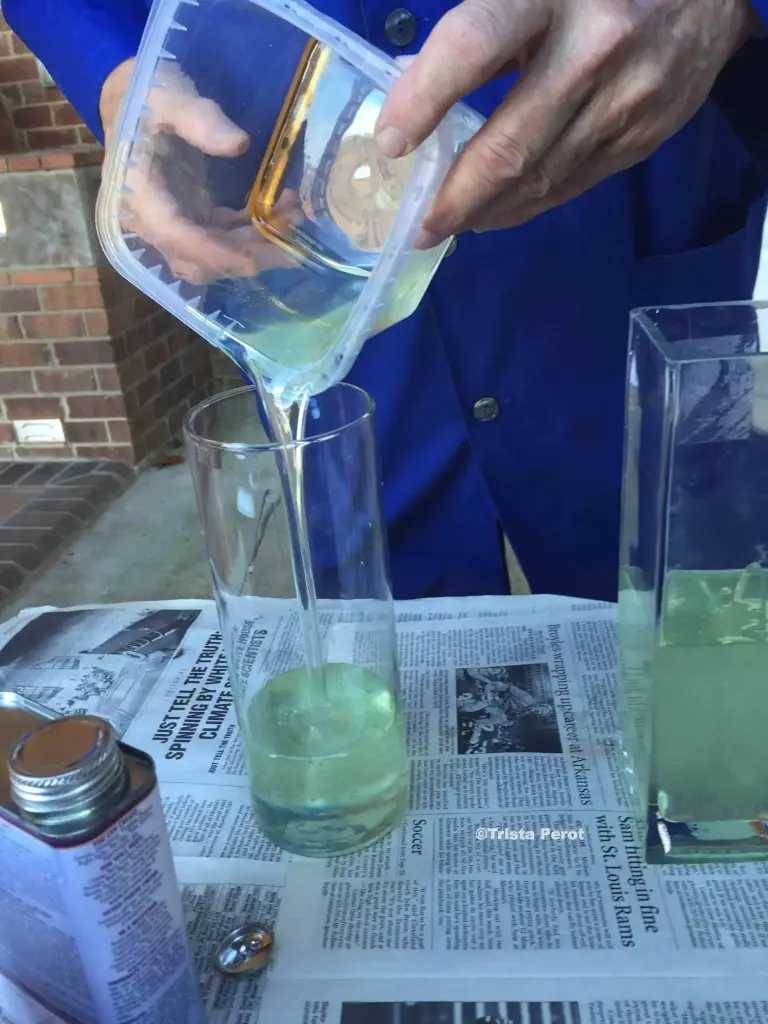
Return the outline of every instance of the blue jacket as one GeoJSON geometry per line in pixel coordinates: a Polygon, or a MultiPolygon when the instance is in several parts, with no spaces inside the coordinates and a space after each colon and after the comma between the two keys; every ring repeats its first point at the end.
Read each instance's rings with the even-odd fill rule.
{"type": "MultiPolygon", "coordinates": [[[[628,310],[639,305],[732,300],[751,297],[758,265],[768,176],[768,39],[750,42],[722,73],[710,100],[694,119],[645,163],[606,182],[569,204],[511,231],[461,237],[456,252],[444,261],[421,308],[406,322],[369,341],[349,378],[372,393],[376,401],[395,594],[399,597],[504,593],[507,588],[501,533],[510,538],[534,591],[616,599],[628,310]],[[475,419],[473,405],[483,396],[496,399],[501,413],[489,422],[475,419]]],[[[41,59],[94,131],[99,135],[98,98],[103,81],[113,67],[136,52],[148,8],[148,0],[2,0],[5,18],[41,59]]],[[[408,51],[394,50],[383,30],[391,6],[378,0],[324,0],[318,6],[387,52],[416,52],[447,5],[441,0],[412,0],[420,31],[408,51]]],[[[496,80],[467,99],[486,116],[492,112],[510,83],[496,80]]],[[[754,1],[768,28],[768,0],[754,1]]],[[[237,57],[227,53],[230,71],[237,57]]]]}

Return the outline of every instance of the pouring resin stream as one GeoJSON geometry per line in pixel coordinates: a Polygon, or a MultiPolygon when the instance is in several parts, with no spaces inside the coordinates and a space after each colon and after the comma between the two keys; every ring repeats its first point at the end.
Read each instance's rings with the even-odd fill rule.
{"type": "MultiPolygon", "coordinates": [[[[296,600],[281,602],[283,615],[298,623],[299,640],[291,664],[272,674],[253,670],[246,659],[230,656],[242,743],[248,767],[254,813],[264,833],[279,847],[308,857],[349,853],[381,838],[400,822],[408,806],[408,774],[395,648],[393,611],[377,490],[378,472],[365,463],[376,456],[371,429],[370,398],[345,384],[312,399],[307,391],[296,403],[288,404],[245,362],[256,389],[220,397],[221,404],[244,397],[243,414],[255,419],[257,401],[266,427],[264,444],[253,456],[265,469],[250,472],[252,482],[270,476],[280,493],[283,547],[288,547],[296,600]],[[356,640],[338,647],[326,637],[340,608],[350,620],[363,618],[366,642],[357,649],[356,640]],[[316,575],[331,564],[333,568],[331,590],[324,575],[323,600],[318,601],[316,575]]],[[[190,444],[195,460],[193,471],[214,571],[223,629],[230,651],[236,647],[233,606],[254,598],[231,592],[222,580],[209,537],[218,536],[218,549],[233,550],[235,545],[221,543],[220,528],[202,499],[201,460],[190,444]]],[[[252,589],[259,589],[258,551],[246,577],[252,589]]],[[[360,628],[347,622],[337,628],[350,637],[360,628]]],[[[191,430],[198,432],[192,413],[191,430]]]]}

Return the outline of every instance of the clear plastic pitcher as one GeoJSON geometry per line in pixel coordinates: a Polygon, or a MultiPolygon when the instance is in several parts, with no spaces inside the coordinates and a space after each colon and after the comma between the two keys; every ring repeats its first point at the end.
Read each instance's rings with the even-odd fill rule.
{"type": "Polygon", "coordinates": [[[453,160],[483,120],[466,107],[456,106],[420,148],[402,160],[388,160],[379,153],[372,134],[387,92],[401,71],[396,62],[306,4],[282,0],[156,0],[104,173],[97,217],[100,238],[109,259],[121,274],[201,335],[230,354],[251,379],[257,374],[287,404],[303,393],[316,394],[344,378],[367,337],[412,314],[452,240],[426,252],[413,249],[416,233],[453,160]],[[229,131],[230,148],[221,141],[222,126],[229,131]]]}

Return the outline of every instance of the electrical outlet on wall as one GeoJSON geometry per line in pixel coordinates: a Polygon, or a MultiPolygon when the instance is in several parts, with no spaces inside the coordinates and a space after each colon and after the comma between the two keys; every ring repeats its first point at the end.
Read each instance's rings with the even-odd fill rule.
{"type": "Polygon", "coordinates": [[[13,421],[14,430],[19,444],[38,445],[52,445],[65,443],[65,437],[62,420],[23,420],[13,421]]]}

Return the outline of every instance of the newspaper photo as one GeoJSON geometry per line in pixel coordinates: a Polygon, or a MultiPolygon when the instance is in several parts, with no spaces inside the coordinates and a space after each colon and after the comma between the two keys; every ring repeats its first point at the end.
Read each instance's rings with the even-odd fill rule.
{"type": "Polygon", "coordinates": [[[616,809],[624,805],[612,752],[617,725],[612,697],[615,674],[615,624],[613,612],[582,613],[583,622],[574,616],[568,627],[549,619],[465,620],[458,626],[452,622],[412,624],[399,628],[399,656],[412,768],[412,808],[430,811],[517,809],[616,809]]]}
{"type": "Polygon", "coordinates": [[[36,617],[24,616],[13,633],[0,649],[0,689],[10,689],[61,714],[95,713],[110,720],[120,734],[124,732],[173,658],[178,656],[185,637],[200,615],[199,608],[132,606],[45,611],[36,617]]]}
{"type": "Polygon", "coordinates": [[[321,984],[297,983],[287,987],[277,982],[265,987],[260,1024],[761,1024],[768,1019],[768,999],[748,981],[740,989],[708,979],[655,979],[638,982],[630,979],[532,979],[519,982],[482,982],[446,976],[438,982],[425,980],[406,980],[394,983],[329,979],[321,984]]]}

